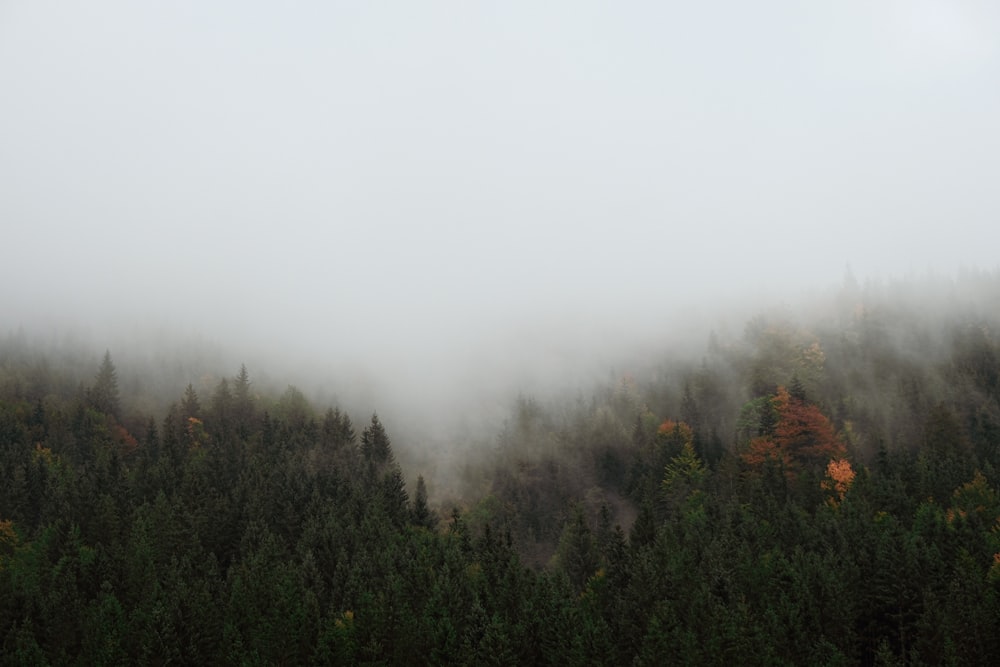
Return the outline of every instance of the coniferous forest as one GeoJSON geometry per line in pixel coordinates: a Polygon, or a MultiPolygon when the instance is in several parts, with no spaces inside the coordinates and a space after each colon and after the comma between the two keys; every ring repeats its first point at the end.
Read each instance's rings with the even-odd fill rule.
{"type": "Polygon", "coordinates": [[[439,475],[407,463],[378,414],[349,414],[340,405],[321,405],[293,387],[281,394],[256,383],[253,359],[205,388],[179,385],[161,413],[150,414],[142,390],[162,383],[116,364],[112,349],[81,374],[53,350],[13,333],[0,343],[0,635],[5,665],[320,664],[604,664],[987,665],[1000,657],[1000,277],[974,273],[955,280],[914,281],[878,286],[847,284],[809,310],[769,310],[752,318],[734,335],[709,334],[697,358],[662,358],[562,402],[515,396],[505,425],[463,469],[468,479],[444,489],[439,475]],[[120,379],[125,372],[140,378],[125,390],[120,379]]]}

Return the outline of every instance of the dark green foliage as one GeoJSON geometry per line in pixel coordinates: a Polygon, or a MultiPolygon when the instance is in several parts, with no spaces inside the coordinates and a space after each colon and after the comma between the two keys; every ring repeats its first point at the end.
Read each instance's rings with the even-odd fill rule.
{"type": "Polygon", "coordinates": [[[373,413],[370,425],[363,430],[361,441],[361,452],[363,460],[377,469],[394,463],[394,458],[388,436],[377,415],[373,413]]]}
{"type": "Polygon", "coordinates": [[[199,399],[197,394],[193,387],[193,385],[189,383],[186,388],[183,396],[180,408],[181,414],[185,419],[194,418],[199,419],[203,416],[199,399]]]}
{"type": "Polygon", "coordinates": [[[438,517],[428,505],[428,500],[426,486],[423,476],[418,476],[413,505],[412,520],[415,525],[424,527],[430,530],[434,530],[438,523],[438,517]]]}
{"type": "Polygon", "coordinates": [[[582,591],[590,578],[596,574],[600,563],[599,552],[592,533],[582,512],[577,508],[564,530],[554,558],[555,565],[566,577],[570,585],[578,591],[582,591]]]}
{"type": "Polygon", "coordinates": [[[117,371],[111,359],[110,352],[106,350],[102,363],[96,376],[93,385],[87,392],[90,405],[99,412],[116,417],[120,417],[120,399],[117,378],[117,371]]]}
{"type": "Polygon", "coordinates": [[[163,415],[144,415],[118,393],[116,369],[107,353],[91,387],[44,364],[0,350],[0,664],[25,664],[993,664],[1000,653],[1000,405],[995,322],[951,323],[933,336],[917,315],[874,307],[846,308],[841,328],[803,332],[777,320],[759,320],[737,344],[713,338],[706,359],[645,383],[623,377],[562,411],[523,396],[517,401],[478,491],[440,525],[422,475],[410,489],[385,427],[375,414],[357,439],[351,420],[338,407],[319,413],[294,386],[275,397],[256,390],[245,367],[201,399],[190,384],[163,415]],[[837,491],[823,461],[793,472],[778,461],[755,467],[740,456],[754,439],[781,436],[783,426],[770,397],[779,384],[829,417],[845,445],[853,481],[837,491]]]}

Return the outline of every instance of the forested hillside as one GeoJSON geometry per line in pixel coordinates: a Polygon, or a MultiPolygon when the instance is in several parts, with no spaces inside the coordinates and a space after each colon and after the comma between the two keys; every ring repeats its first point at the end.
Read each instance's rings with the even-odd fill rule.
{"type": "Polygon", "coordinates": [[[338,405],[320,405],[293,387],[276,394],[257,386],[247,365],[200,393],[193,382],[164,397],[155,376],[122,389],[112,350],[87,371],[19,334],[0,342],[0,634],[5,664],[808,664],[813,665],[994,664],[1000,653],[1000,275],[968,275],[861,287],[852,281],[808,306],[761,311],[736,335],[709,332],[700,358],[660,358],[561,402],[518,396],[502,431],[489,435],[490,447],[447,469],[463,476],[445,484],[440,471],[404,468],[403,460],[434,460],[434,451],[402,456],[377,414],[349,415],[338,405]],[[165,414],[148,414],[148,406],[171,405],[165,414]]]}

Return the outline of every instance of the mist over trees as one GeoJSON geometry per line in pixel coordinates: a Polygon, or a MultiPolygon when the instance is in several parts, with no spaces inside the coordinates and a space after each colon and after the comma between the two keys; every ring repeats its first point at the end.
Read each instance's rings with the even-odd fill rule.
{"type": "MultiPolygon", "coordinates": [[[[407,433],[423,426],[392,417],[393,405],[358,414],[290,385],[257,380],[252,359],[223,373],[178,359],[175,365],[123,364],[113,349],[69,350],[14,332],[0,341],[0,639],[6,664],[722,664],[992,664],[1000,646],[1000,275],[974,272],[957,276],[860,285],[849,276],[842,286],[792,305],[760,310],[738,330],[704,331],[699,354],[687,343],[665,348],[577,392],[511,395],[506,419],[495,429],[438,451],[421,449],[407,433]]],[[[453,409],[471,412],[475,401],[456,402],[453,409]]]]}
{"type": "Polygon", "coordinates": [[[1000,196],[1000,3],[964,0],[869,2],[239,2],[235,0],[57,2],[0,1],[0,665],[289,664],[993,664],[998,662],[998,447],[1000,443],[1000,196]]]}

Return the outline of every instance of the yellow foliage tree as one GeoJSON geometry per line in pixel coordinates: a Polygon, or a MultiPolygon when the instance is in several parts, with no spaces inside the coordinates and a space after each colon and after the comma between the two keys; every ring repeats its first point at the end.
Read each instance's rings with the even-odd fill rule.
{"type": "Polygon", "coordinates": [[[835,505],[842,501],[854,480],[856,474],[848,459],[831,459],[827,465],[826,476],[822,483],[822,487],[827,490],[832,492],[837,496],[829,499],[830,504],[835,505]]]}

